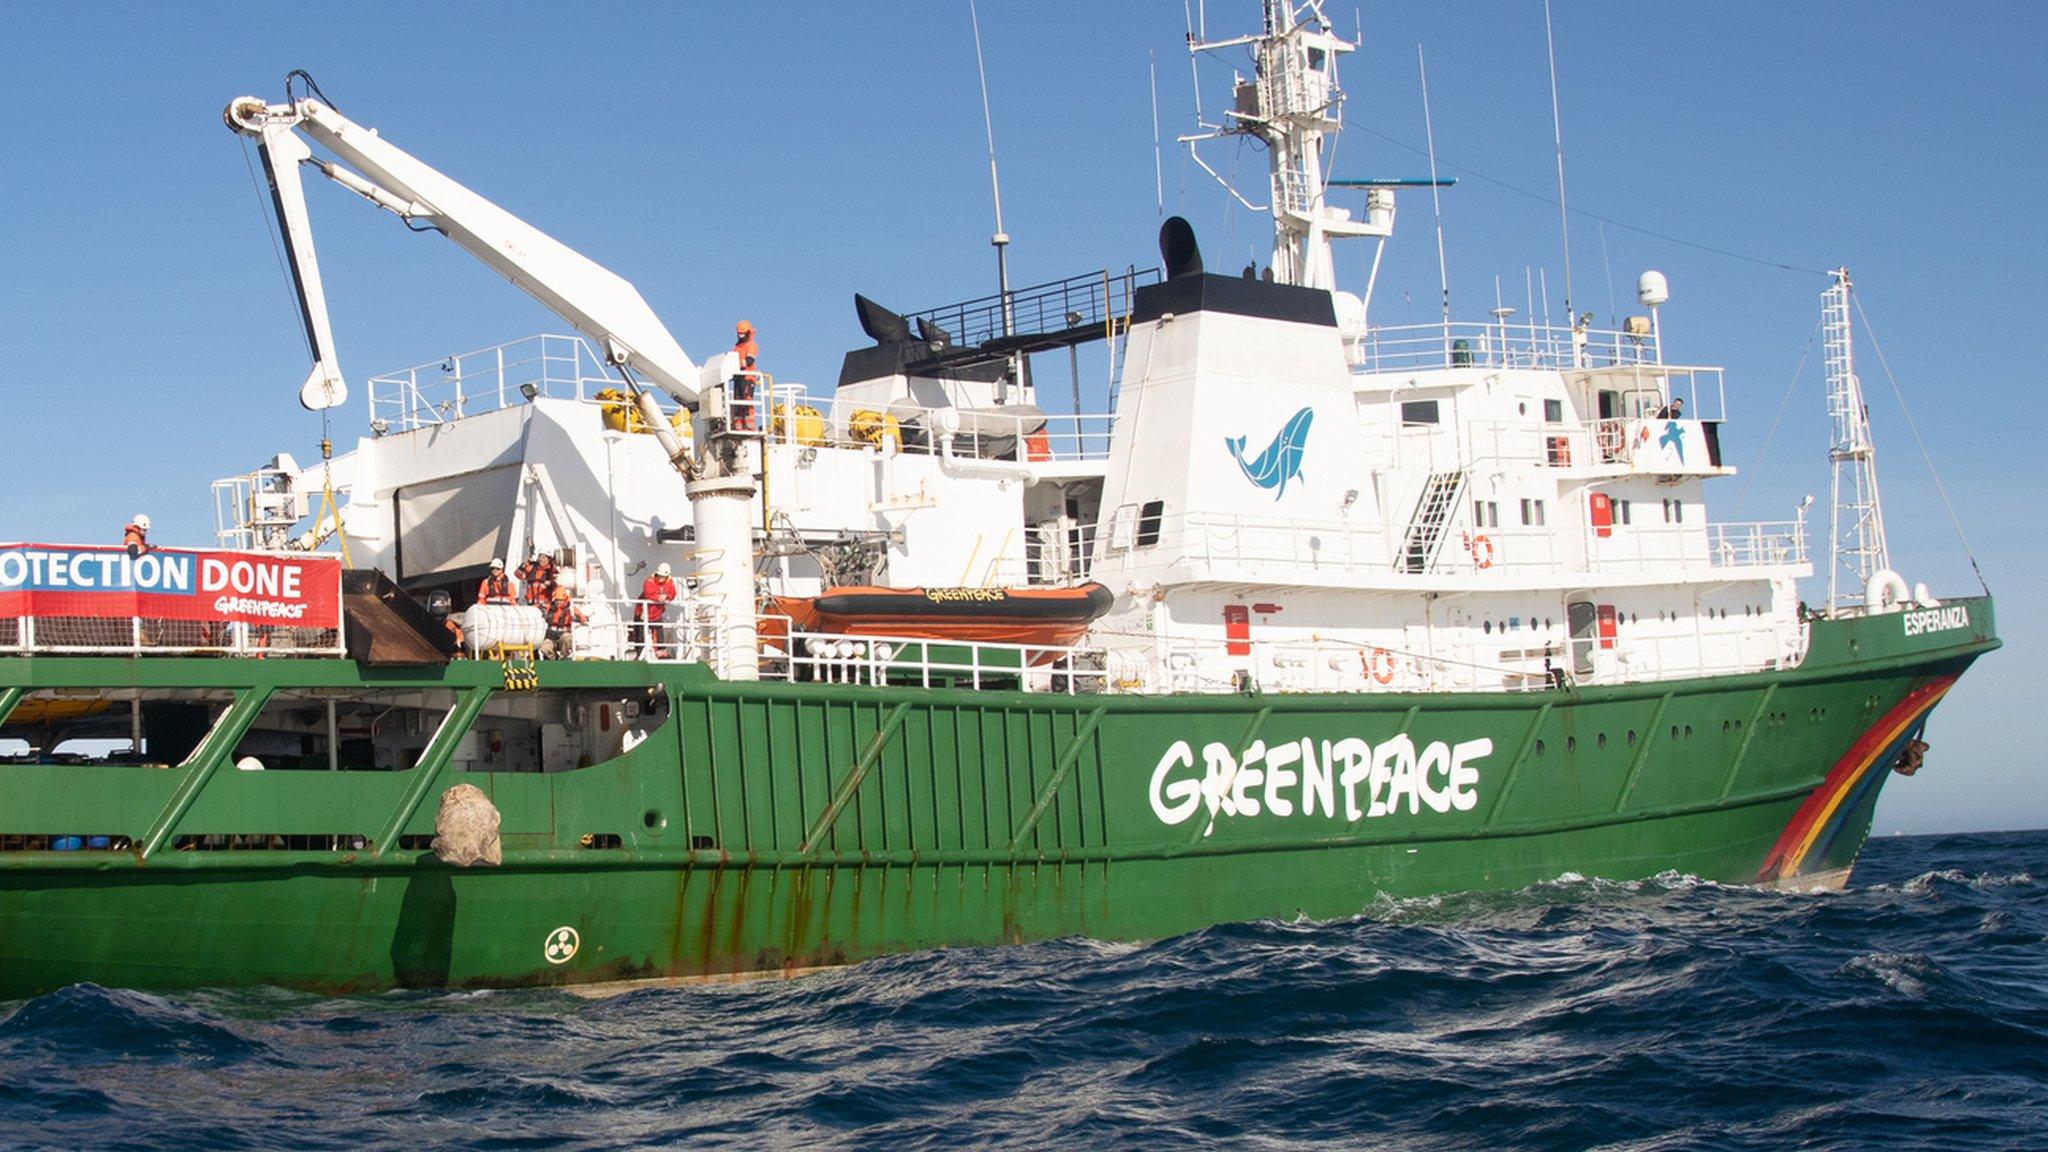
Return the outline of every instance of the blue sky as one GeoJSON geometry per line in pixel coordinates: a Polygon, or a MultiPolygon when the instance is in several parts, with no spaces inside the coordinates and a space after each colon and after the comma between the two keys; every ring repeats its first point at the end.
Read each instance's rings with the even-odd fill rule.
{"type": "MultiPolygon", "coordinates": [[[[0,78],[0,391],[7,476],[0,537],[110,539],[133,511],[150,511],[167,543],[211,538],[207,482],[289,450],[312,459],[320,423],[293,400],[306,357],[242,147],[219,121],[226,100],[247,92],[279,100],[286,70],[306,67],[344,111],[635,282],[692,354],[722,350],[739,315],[760,327],[764,362],[782,379],[830,384],[843,351],[862,341],[849,304],[855,290],[907,311],[993,290],[985,151],[966,4],[351,5],[304,13],[223,5],[60,6],[0,0],[0,40],[14,48],[0,78]]],[[[2044,5],[1637,5],[1555,4],[1578,309],[1627,314],[1637,272],[1658,267],[1673,287],[1662,323],[1674,358],[1727,365],[1731,418],[1722,439],[1745,474],[1708,490],[1718,519],[1779,519],[1828,482],[1817,348],[1760,468],[1757,456],[1814,325],[1823,278],[1800,270],[1846,264],[1995,592],[2008,647],[1968,677],[1934,719],[1930,770],[1887,789],[1878,831],[2048,826],[2042,757],[2028,726],[2048,618],[2037,602],[2044,555],[2038,371],[2048,352],[2031,285],[2048,258],[2039,222],[2048,180],[2044,5]]],[[[1180,3],[985,3],[981,13],[1015,284],[1157,260],[1150,65],[1156,65],[1166,211],[1188,215],[1217,267],[1238,267],[1267,230],[1180,157],[1170,138],[1192,124],[1191,84],[1180,3]]],[[[1561,315],[1562,277],[1540,3],[1329,5],[1340,30],[1366,33],[1344,70],[1352,129],[1336,153],[1340,175],[1417,175],[1426,171],[1415,45],[1427,50],[1438,153],[1461,182],[1443,201],[1454,305],[1462,317],[1483,318],[1497,274],[1519,308],[1526,273],[1542,268],[1561,315]]],[[[308,185],[343,365],[359,397],[364,376],[564,325],[438,237],[415,235],[337,188],[308,185]]],[[[1897,568],[1943,592],[1969,592],[1975,582],[1868,343],[1863,348],[1897,568]]],[[[1429,203],[1407,194],[1375,307],[1381,321],[1433,316],[1437,282],[1429,203]]],[[[1212,0],[1210,33],[1251,27],[1255,6],[1212,0]]],[[[1225,99],[1228,65],[1204,62],[1205,104],[1225,99]]],[[[361,433],[364,409],[353,403],[335,421],[338,440],[361,433]]]]}

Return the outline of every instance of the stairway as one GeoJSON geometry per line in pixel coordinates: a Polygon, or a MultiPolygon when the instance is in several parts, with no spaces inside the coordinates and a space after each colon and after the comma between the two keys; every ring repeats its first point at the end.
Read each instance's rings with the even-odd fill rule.
{"type": "Polygon", "coordinates": [[[1415,512],[1406,533],[1402,549],[1395,562],[1396,572],[1421,573],[1431,569],[1465,487],[1466,475],[1462,470],[1431,474],[1417,503],[1415,512]]]}

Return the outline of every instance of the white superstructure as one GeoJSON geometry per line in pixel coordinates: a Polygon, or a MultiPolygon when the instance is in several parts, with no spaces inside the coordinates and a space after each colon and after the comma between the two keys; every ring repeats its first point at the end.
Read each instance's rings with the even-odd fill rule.
{"type": "MultiPolygon", "coordinates": [[[[500,267],[585,335],[537,337],[368,380],[371,433],[331,463],[353,564],[378,566],[416,594],[471,587],[490,558],[560,553],[593,617],[581,654],[622,655],[638,581],[664,561],[694,576],[679,613],[690,638],[657,657],[706,660],[723,675],[790,674],[790,645],[754,607],[839,586],[1008,588],[1102,582],[1116,595],[1077,656],[1115,691],[1503,691],[1765,670],[1797,662],[1805,639],[1795,581],[1810,574],[1802,522],[1717,524],[1706,514],[1704,481],[1732,474],[1719,449],[1725,404],[1720,369],[1667,359],[1653,319],[1669,290],[1647,275],[1640,296],[1652,312],[1612,332],[1511,322],[1384,327],[1334,281],[1331,240],[1391,236],[1394,189],[1371,186],[1361,218],[1331,204],[1326,144],[1340,122],[1335,60],[1353,47],[1332,34],[1316,7],[1269,2],[1260,34],[1196,47],[1249,46],[1255,64],[1221,130],[1253,136],[1267,146],[1275,244],[1270,276],[1205,273],[1192,232],[1176,218],[1161,233],[1164,275],[1092,275],[907,318],[860,300],[869,346],[852,351],[834,388],[760,378],[748,430],[726,360],[699,371],[623,279],[539,242],[567,283],[500,267]],[[1017,356],[1104,338],[1121,370],[1114,413],[1050,418],[1035,408],[1017,356]],[[585,282],[635,327],[630,341],[578,293],[585,282]],[[634,371],[662,385],[667,399],[629,395],[634,371]]],[[[282,157],[293,129],[377,163],[376,192],[322,169],[374,202],[437,227],[498,267],[493,229],[529,228],[310,99],[273,107],[243,99],[229,119],[282,157]]],[[[280,463],[223,485],[223,536],[242,544],[284,544],[319,495],[320,476],[280,463]]],[[[341,377],[318,339],[310,388],[341,377]]]]}

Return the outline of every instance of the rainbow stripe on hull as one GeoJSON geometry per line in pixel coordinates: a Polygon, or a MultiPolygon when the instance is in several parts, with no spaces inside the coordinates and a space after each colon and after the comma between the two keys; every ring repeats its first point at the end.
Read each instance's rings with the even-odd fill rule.
{"type": "Polygon", "coordinates": [[[1841,830],[1852,823],[1851,816],[1873,802],[1887,771],[1908,743],[1920,737],[1930,712],[1957,681],[1956,675],[1936,677],[1912,690],[1857,739],[1798,810],[1762,864],[1756,880],[1761,883],[1800,875],[1809,860],[1827,860],[1841,830]]]}

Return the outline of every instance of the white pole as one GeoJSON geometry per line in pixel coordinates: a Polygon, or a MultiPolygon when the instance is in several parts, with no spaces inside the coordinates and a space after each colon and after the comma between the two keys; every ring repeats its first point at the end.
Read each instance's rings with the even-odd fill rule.
{"type": "Polygon", "coordinates": [[[1568,315],[1572,308],[1572,276],[1569,244],[1568,213],[1566,202],[1564,159],[1561,140],[1561,114],[1559,101],[1550,5],[1549,0],[1545,0],[1546,43],[1548,56],[1553,115],[1554,140],[1559,189],[1560,224],[1564,266],[1564,302],[1568,315]]]}
{"type": "Polygon", "coordinates": [[[1447,362],[1451,345],[1450,336],[1450,301],[1438,179],[1423,46],[1417,43],[1418,66],[1425,117],[1425,125],[1431,181],[1432,198],[1442,300],[1442,317],[1444,344],[1447,362]]]}

